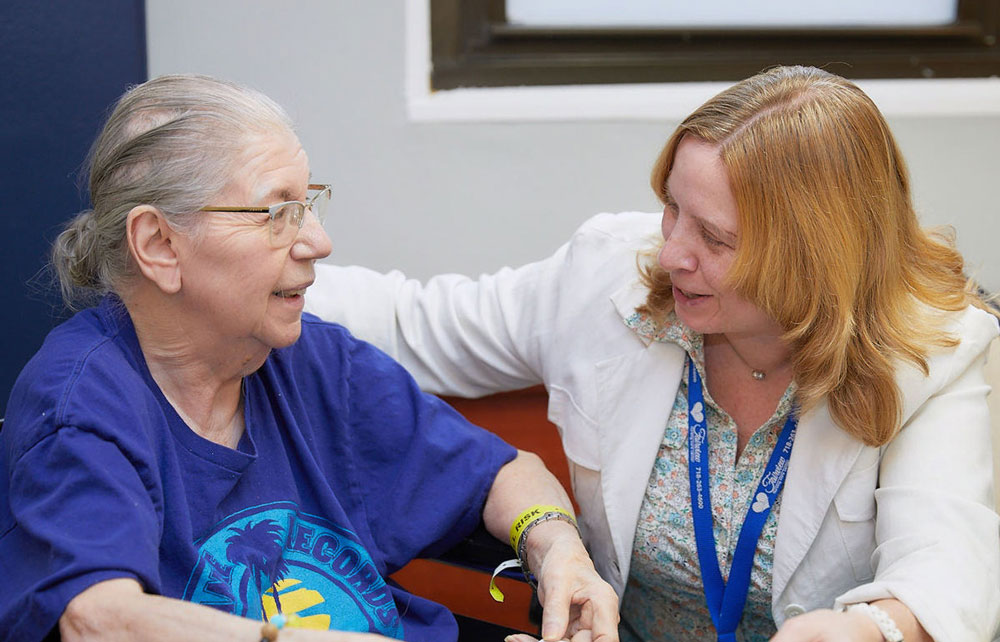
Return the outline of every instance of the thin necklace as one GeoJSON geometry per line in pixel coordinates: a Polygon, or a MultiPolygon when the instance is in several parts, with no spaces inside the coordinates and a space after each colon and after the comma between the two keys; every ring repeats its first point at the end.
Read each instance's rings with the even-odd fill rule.
{"type": "Polygon", "coordinates": [[[751,377],[756,381],[762,381],[766,378],[767,374],[763,369],[756,368],[749,364],[735,348],[724,333],[723,336],[733,352],[737,357],[751,372],[751,377]]]}

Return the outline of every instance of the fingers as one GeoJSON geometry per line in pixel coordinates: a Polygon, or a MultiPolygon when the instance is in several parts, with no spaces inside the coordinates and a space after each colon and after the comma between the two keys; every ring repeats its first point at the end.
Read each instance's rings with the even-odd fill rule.
{"type": "Polygon", "coordinates": [[[549,642],[563,639],[567,632],[569,621],[571,601],[571,595],[566,589],[564,583],[560,582],[557,586],[546,591],[542,604],[542,639],[549,642]]]}
{"type": "Polygon", "coordinates": [[[618,642],[618,598],[613,588],[600,578],[578,537],[574,542],[576,547],[557,547],[549,551],[541,566],[538,595],[543,607],[542,624],[542,638],[548,642],[570,638],[574,642],[618,642]]]}
{"type": "MultiPolygon", "coordinates": [[[[568,639],[572,642],[593,642],[593,639],[589,630],[581,630],[568,639]]],[[[540,642],[531,636],[526,634],[514,634],[505,638],[504,642],[540,642]]],[[[563,638],[564,642],[567,638],[563,638]]]]}
{"type": "Polygon", "coordinates": [[[618,624],[619,620],[617,595],[609,585],[599,581],[573,593],[562,590],[550,591],[543,603],[542,635],[544,640],[551,641],[570,638],[575,642],[618,642],[618,624]]]}
{"type": "Polygon", "coordinates": [[[590,613],[591,624],[590,628],[594,642],[618,642],[618,630],[619,616],[617,595],[609,585],[603,587],[603,594],[600,599],[591,599],[588,603],[590,613]]]}

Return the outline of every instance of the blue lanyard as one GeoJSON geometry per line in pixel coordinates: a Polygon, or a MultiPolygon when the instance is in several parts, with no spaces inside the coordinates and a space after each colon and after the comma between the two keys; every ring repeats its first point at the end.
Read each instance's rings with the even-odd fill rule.
{"type": "Polygon", "coordinates": [[[688,439],[689,473],[696,544],[706,602],[717,633],[717,642],[735,642],[735,631],[741,620],[749,586],[752,563],[761,531],[784,482],[792,449],[797,423],[794,410],[789,414],[765,469],[742,526],[734,553],[727,584],[722,578],[716,552],[709,485],[708,447],[706,417],[701,380],[693,363],[689,359],[688,394],[688,439]]]}

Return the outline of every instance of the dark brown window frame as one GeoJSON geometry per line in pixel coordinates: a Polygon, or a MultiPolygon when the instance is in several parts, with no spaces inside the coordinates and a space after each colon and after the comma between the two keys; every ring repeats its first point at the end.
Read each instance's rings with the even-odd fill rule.
{"type": "Polygon", "coordinates": [[[534,85],[557,85],[707,81],[735,81],[777,64],[800,64],[818,66],[852,79],[989,77],[1000,75],[1000,0],[959,0],[958,19],[952,24],[928,27],[803,28],[581,28],[527,27],[507,24],[504,0],[430,0],[432,65],[431,84],[433,89],[534,85]]]}

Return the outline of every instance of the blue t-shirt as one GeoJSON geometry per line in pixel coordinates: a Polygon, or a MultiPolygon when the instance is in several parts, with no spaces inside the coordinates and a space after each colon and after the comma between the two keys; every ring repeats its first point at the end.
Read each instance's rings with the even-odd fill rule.
{"type": "Polygon", "coordinates": [[[313,626],[376,632],[410,640],[454,640],[458,630],[446,608],[408,593],[384,578],[412,559],[446,550],[476,526],[497,470],[517,452],[495,436],[466,422],[446,404],[421,392],[399,364],[338,326],[304,315],[300,340],[290,347],[274,351],[258,371],[244,379],[245,432],[235,450],[210,442],[188,429],[151,378],[129,317],[119,300],[109,297],[99,307],[83,311],[53,331],[15,382],[0,443],[0,627],[8,640],[38,640],[54,626],[71,598],[95,582],[118,577],[134,577],[150,592],[192,601],[258,620],[279,611],[300,616],[313,626]]]}

